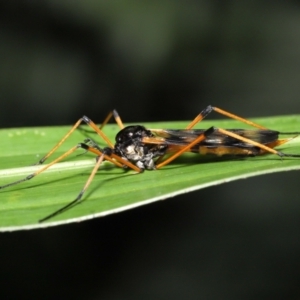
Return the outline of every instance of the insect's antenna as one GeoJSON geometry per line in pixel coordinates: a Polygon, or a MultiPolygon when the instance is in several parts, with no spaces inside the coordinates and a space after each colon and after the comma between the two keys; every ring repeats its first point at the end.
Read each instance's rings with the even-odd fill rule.
{"type": "Polygon", "coordinates": [[[65,211],[71,207],[72,207],[78,203],[80,202],[84,193],[92,181],[102,162],[106,154],[104,153],[102,153],[98,158],[96,163],[88,179],[83,188],[78,195],[75,200],[74,200],[56,211],[47,216],[42,219],[39,220],[39,223],[41,223],[65,211]]]}

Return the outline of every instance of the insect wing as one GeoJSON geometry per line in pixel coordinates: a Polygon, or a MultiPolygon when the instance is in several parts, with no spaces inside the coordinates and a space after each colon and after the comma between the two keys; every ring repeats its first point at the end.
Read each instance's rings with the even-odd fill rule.
{"type": "MultiPolygon", "coordinates": [[[[176,145],[181,146],[190,143],[206,131],[203,129],[185,129],[181,130],[167,129],[150,129],[158,138],[156,143],[161,143],[163,142],[169,145],[176,145]]],[[[279,135],[279,131],[267,130],[255,130],[233,129],[226,129],[229,131],[262,144],[268,144],[273,142],[277,140],[279,135]]],[[[253,145],[248,144],[242,141],[236,139],[232,137],[227,136],[217,131],[211,134],[198,144],[200,145],[209,146],[218,146],[247,147],[253,147],[253,145]]]]}

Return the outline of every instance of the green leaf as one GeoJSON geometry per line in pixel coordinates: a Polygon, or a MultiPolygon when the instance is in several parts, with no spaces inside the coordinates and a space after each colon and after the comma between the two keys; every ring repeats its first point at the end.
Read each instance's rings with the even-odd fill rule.
{"type": "MultiPolygon", "coordinates": [[[[95,162],[95,157],[78,149],[79,156],[74,153],[67,158],[31,180],[0,190],[0,231],[8,231],[44,227],[80,221],[121,211],[206,187],[248,177],[275,172],[300,169],[300,159],[294,158],[286,158],[282,160],[274,155],[244,158],[221,158],[202,156],[195,154],[185,154],[167,166],[157,171],[146,171],[141,174],[137,174],[133,171],[126,171],[113,165],[108,162],[104,162],[83,198],[82,202],[44,223],[39,224],[38,220],[50,214],[75,199],[85,183],[95,162]]],[[[50,150],[64,135],[71,126],[58,127],[21,128],[0,130],[1,145],[0,162],[0,186],[25,177],[42,166],[27,167],[34,164],[50,150]]],[[[300,116],[286,116],[260,119],[253,120],[267,127],[284,132],[300,131],[300,116]]],[[[47,162],[57,157],[78,143],[83,141],[88,133],[77,130],[57,151],[47,162]]],[[[201,122],[201,128],[207,128],[213,125],[223,128],[249,128],[244,124],[231,120],[201,122]]],[[[300,136],[279,148],[287,153],[300,154],[300,136]]],[[[170,128],[177,129],[184,128],[188,122],[170,122],[166,123],[143,124],[150,128],[170,128]]],[[[116,125],[107,125],[104,130],[112,141],[119,129],[116,125]]],[[[88,134],[96,139],[96,134],[88,134]]]]}

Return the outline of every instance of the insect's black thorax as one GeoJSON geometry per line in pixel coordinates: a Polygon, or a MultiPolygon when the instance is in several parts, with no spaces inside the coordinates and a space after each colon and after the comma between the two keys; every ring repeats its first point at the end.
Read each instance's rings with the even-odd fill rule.
{"type": "Polygon", "coordinates": [[[141,169],[155,169],[155,164],[153,159],[162,155],[166,153],[167,145],[161,144],[147,144],[143,142],[143,138],[150,137],[148,138],[154,137],[153,133],[149,130],[147,130],[144,126],[138,125],[133,125],[123,128],[116,136],[116,143],[114,149],[115,154],[116,154],[138,166],[141,169]]]}

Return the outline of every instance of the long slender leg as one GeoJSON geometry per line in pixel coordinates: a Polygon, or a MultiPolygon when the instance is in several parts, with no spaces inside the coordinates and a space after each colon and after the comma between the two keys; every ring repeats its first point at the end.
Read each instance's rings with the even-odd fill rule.
{"type": "Polygon", "coordinates": [[[84,186],[76,198],[72,201],[66,205],[52,213],[45,217],[39,220],[39,223],[43,222],[65,211],[71,207],[75,205],[80,202],[84,193],[87,189],[92,181],[95,175],[104,159],[105,155],[105,153],[102,153],[102,154],[98,159],[89,177],[84,186]]]}
{"type": "Polygon", "coordinates": [[[117,111],[115,110],[114,110],[110,112],[102,123],[100,127],[98,128],[103,129],[104,126],[109,122],[112,117],[114,117],[115,120],[119,127],[122,129],[124,128],[124,125],[117,111]]]}
{"type": "MultiPolygon", "coordinates": [[[[98,128],[101,130],[103,129],[105,125],[109,122],[112,117],[114,117],[115,121],[120,128],[123,129],[124,127],[124,125],[117,111],[116,110],[112,110],[114,111],[109,112],[107,116],[102,123],[98,128]]],[[[79,125],[79,130],[89,133],[94,133],[95,131],[94,129],[93,131],[80,127],[79,125]]]]}
{"type": "MultiPolygon", "coordinates": [[[[200,122],[205,118],[213,111],[214,111],[220,114],[228,117],[242,122],[251,126],[261,129],[267,129],[267,128],[263,126],[243,118],[236,115],[228,112],[217,107],[212,107],[214,106],[209,105],[198,114],[195,118],[185,129],[189,129],[193,128],[196,124],[200,122]]],[[[172,156],[170,156],[168,160],[164,160],[164,155],[157,160],[158,166],[156,167],[166,165],[165,161],[173,161],[172,156]]],[[[179,152],[181,153],[185,152],[183,151],[184,152],[179,152]]]]}
{"type": "Polygon", "coordinates": [[[108,150],[112,151],[112,149],[108,148],[106,148],[102,151],[99,150],[89,146],[83,143],[79,143],[57,158],[48,164],[42,167],[38,170],[21,179],[14,182],[9,183],[0,187],[0,189],[2,189],[27,181],[40,174],[55,164],[67,157],[78,149],[81,148],[98,155],[98,157],[102,156],[107,160],[116,165],[119,167],[123,167],[125,165],[134,170],[141,173],[141,169],[134,165],[128,161],[123,159],[115,154],[111,153],[107,155],[108,150]]]}
{"type": "Polygon", "coordinates": [[[218,132],[224,134],[224,135],[232,137],[245,143],[252,145],[261,149],[265,152],[274,154],[280,156],[281,158],[285,156],[288,157],[300,157],[300,153],[299,155],[295,154],[286,154],[280,151],[274,149],[265,145],[252,140],[241,136],[230,131],[224,129],[212,127],[211,127],[205,131],[198,137],[193,141],[185,147],[184,147],[177,152],[176,152],[165,160],[161,162],[157,165],[156,166],[157,169],[162,167],[168,164],[181,155],[185,152],[186,152],[195,145],[199,143],[208,137],[213,133],[217,131],[218,132]]]}
{"type": "Polygon", "coordinates": [[[242,122],[251,126],[261,129],[267,129],[267,128],[263,126],[243,118],[236,115],[228,112],[217,107],[214,107],[210,105],[208,106],[200,112],[200,114],[196,116],[196,117],[186,128],[186,129],[190,129],[194,127],[196,124],[200,122],[208,115],[213,111],[214,111],[220,114],[228,117],[242,122]]]}
{"type": "Polygon", "coordinates": [[[176,152],[163,161],[158,163],[156,166],[156,169],[158,169],[168,164],[181,155],[185,152],[187,152],[190,148],[204,140],[209,135],[214,131],[214,127],[211,127],[205,131],[198,137],[192,142],[185,147],[184,147],[177,152],[176,152]]]}
{"type": "MultiPolygon", "coordinates": [[[[111,152],[109,155],[105,155],[104,158],[107,160],[111,162],[119,167],[123,168],[124,166],[124,165],[139,173],[143,171],[135,165],[119,156],[111,152]]],[[[92,152],[98,155],[98,156],[102,155],[102,153],[107,151],[107,149],[106,147],[103,151],[101,148],[95,146],[96,144],[95,145],[91,147],[87,145],[83,144],[81,144],[85,146],[81,148],[83,148],[88,151],[92,152]]],[[[86,141],[89,140],[88,138],[86,141]]],[[[111,150],[113,149],[108,148],[111,150]]]]}
{"type": "Polygon", "coordinates": [[[112,142],[110,140],[97,126],[93,121],[86,116],[83,116],[83,117],[79,119],[69,131],[53,148],[38,162],[35,165],[41,164],[55,152],[65,141],[80,125],[83,121],[84,122],[92,128],[98,135],[102,137],[105,142],[109,145],[109,147],[113,148],[114,146],[112,142]]]}
{"type": "Polygon", "coordinates": [[[46,170],[53,165],[58,162],[65,158],[71,154],[79,148],[82,148],[80,143],[70,149],[62,155],[47,165],[46,165],[35,172],[30,174],[27,176],[21,179],[11,183],[1,186],[0,185],[0,189],[1,189],[18,184],[22,182],[27,181],[31,179],[41,173],[46,170]]]}
{"type": "MultiPolygon", "coordinates": [[[[111,153],[111,149],[109,148],[105,148],[102,153],[98,157],[97,161],[91,173],[84,186],[80,192],[75,199],[66,205],[47,216],[39,220],[39,223],[43,222],[63,212],[72,207],[81,201],[83,195],[91,183],[95,175],[98,170],[104,159],[110,160],[112,162],[116,164],[116,161],[115,161],[110,158],[111,156],[118,160],[129,167],[130,167],[140,172],[141,170],[129,162],[124,160],[118,156],[111,153]]],[[[98,150],[94,148],[88,146],[84,144],[82,144],[86,150],[96,153],[97,153],[98,150]]]]}

